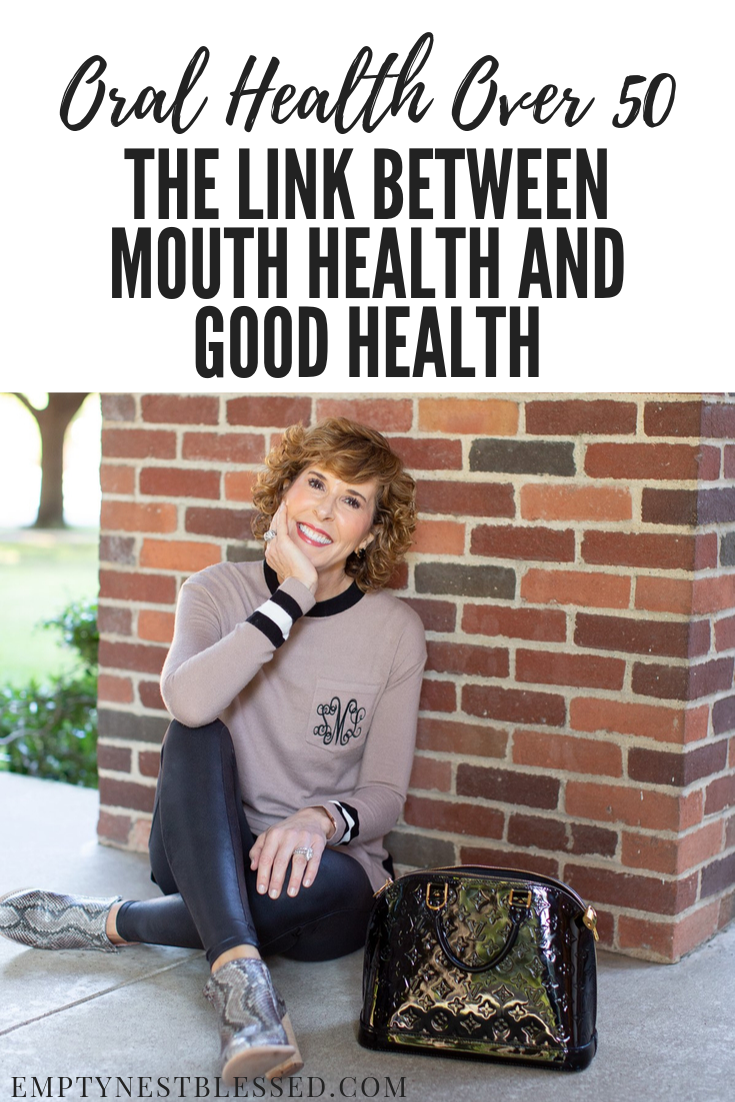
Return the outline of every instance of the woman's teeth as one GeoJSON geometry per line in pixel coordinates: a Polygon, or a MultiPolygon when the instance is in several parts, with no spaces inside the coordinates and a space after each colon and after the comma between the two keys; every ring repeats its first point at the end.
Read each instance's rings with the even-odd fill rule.
{"type": "Polygon", "coordinates": [[[332,542],[331,539],[323,534],[316,531],[305,524],[299,522],[298,527],[308,539],[319,543],[326,546],[332,542]]]}

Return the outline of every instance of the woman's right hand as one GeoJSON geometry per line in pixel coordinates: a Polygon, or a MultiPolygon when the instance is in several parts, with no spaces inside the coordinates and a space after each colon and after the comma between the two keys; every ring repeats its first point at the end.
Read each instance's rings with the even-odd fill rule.
{"type": "Polygon", "coordinates": [[[293,577],[300,581],[314,594],[316,593],[318,578],[316,569],[304,553],[292,538],[289,529],[288,509],[284,500],[271,520],[270,529],[278,534],[265,544],[265,560],[276,573],[281,584],[288,578],[293,577]]]}

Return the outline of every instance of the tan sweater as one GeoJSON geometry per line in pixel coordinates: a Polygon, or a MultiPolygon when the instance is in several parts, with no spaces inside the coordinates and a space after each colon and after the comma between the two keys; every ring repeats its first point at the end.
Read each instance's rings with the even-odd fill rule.
{"type": "Polygon", "coordinates": [[[426,654],[423,625],[412,610],[386,591],[362,595],[355,585],[338,597],[316,604],[308,588],[291,578],[278,588],[276,575],[263,562],[215,565],[186,580],[179,597],[174,639],[162,673],[162,695],[171,715],[189,727],[203,726],[219,717],[229,728],[236,752],[245,813],[255,835],[303,807],[323,804],[338,824],[330,845],[347,844],[377,889],[385,880],[383,836],[396,824],[406,797],[413,756],[419,696],[426,654]],[[280,640],[280,630],[272,631],[260,611],[271,596],[298,615],[283,645],[276,647],[269,634],[280,640]]]}

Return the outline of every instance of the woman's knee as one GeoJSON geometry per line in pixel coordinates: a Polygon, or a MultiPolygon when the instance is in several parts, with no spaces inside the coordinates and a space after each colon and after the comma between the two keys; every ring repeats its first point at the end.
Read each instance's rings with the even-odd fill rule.
{"type": "Polygon", "coordinates": [[[167,759],[184,756],[199,758],[221,753],[222,748],[229,749],[232,745],[231,737],[228,729],[219,718],[204,726],[193,728],[185,725],[173,718],[166,731],[162,744],[162,757],[165,749],[167,759]]]}

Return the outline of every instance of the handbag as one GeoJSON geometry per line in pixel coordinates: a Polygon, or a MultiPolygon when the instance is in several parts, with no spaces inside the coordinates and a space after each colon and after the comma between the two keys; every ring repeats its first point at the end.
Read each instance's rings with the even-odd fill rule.
{"type": "Polygon", "coordinates": [[[476,866],[461,866],[414,871],[387,883],[377,892],[368,927],[363,974],[363,1002],[357,1039],[364,1047],[518,1061],[579,1071],[590,1063],[596,1051],[596,915],[571,888],[552,878],[514,870],[476,866]]]}

